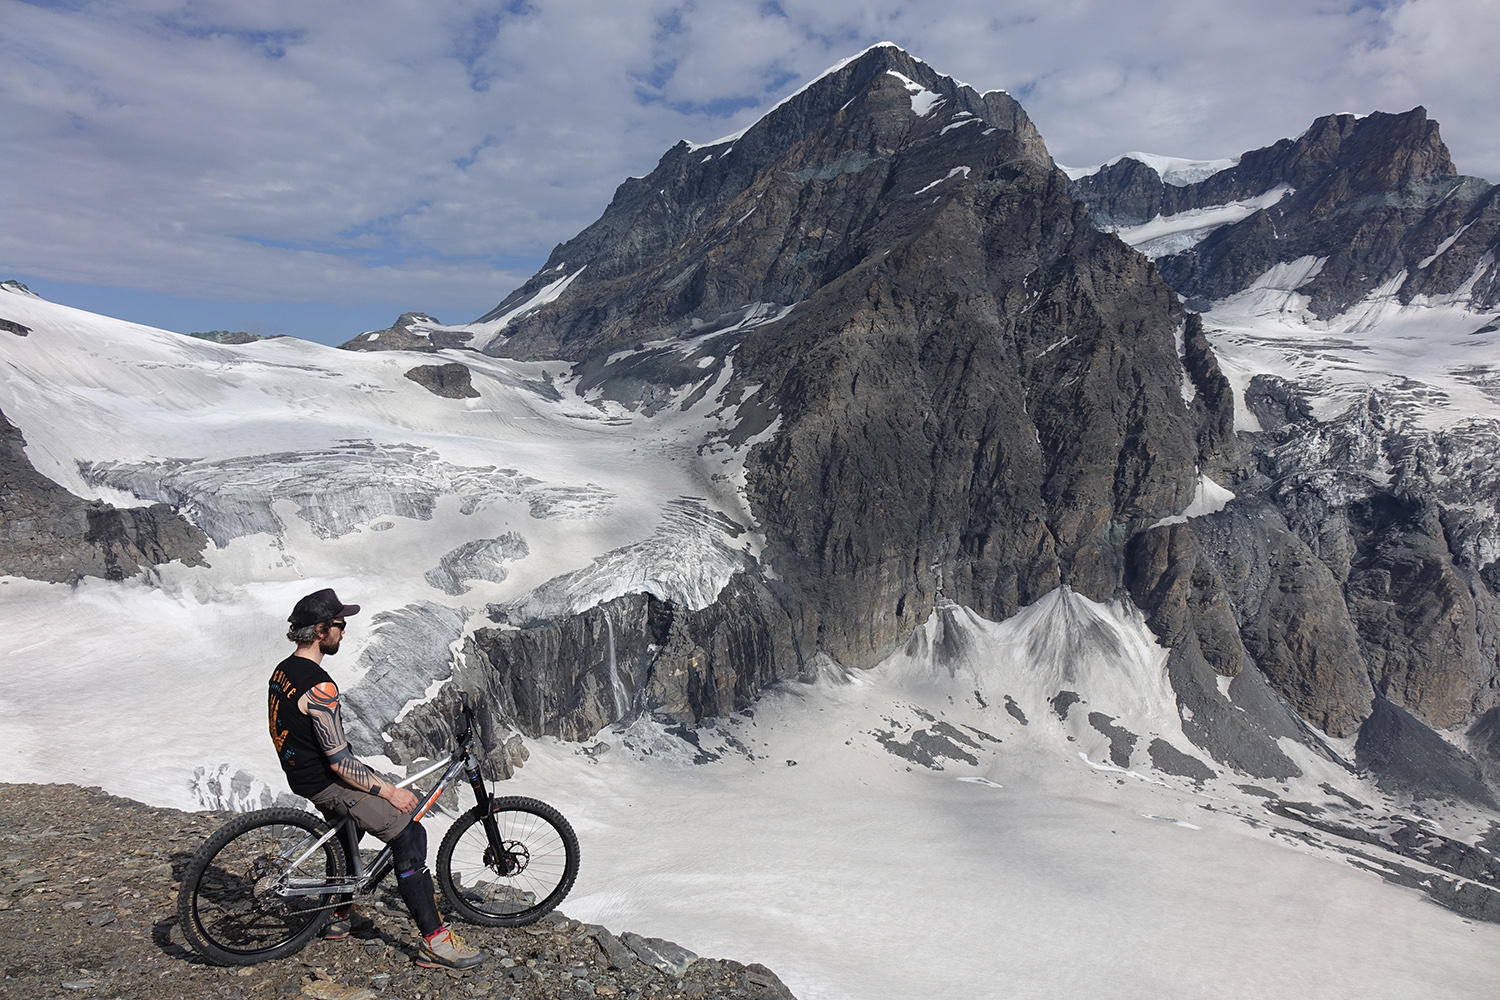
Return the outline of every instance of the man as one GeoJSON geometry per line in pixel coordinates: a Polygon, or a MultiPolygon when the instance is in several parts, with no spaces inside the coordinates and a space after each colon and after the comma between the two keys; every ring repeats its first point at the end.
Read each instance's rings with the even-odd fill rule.
{"type": "MultiPolygon", "coordinates": [[[[443,924],[436,907],[433,882],[426,866],[426,835],[419,821],[409,815],[419,805],[416,795],[374,771],[354,756],[344,732],[337,686],[321,665],[324,656],[336,654],[348,627],[347,619],[359,612],[359,605],[344,605],[332,589],[323,589],[299,599],[289,618],[288,639],[296,644],[296,651],[276,666],[269,683],[269,720],[271,736],[292,791],[308,799],[332,819],[353,816],[360,829],[392,845],[398,888],[423,938],[415,963],[424,967],[466,969],[479,964],[483,954],[465,944],[443,924]]],[[[350,931],[351,911],[346,908],[336,911],[325,936],[346,938],[350,931]]]]}

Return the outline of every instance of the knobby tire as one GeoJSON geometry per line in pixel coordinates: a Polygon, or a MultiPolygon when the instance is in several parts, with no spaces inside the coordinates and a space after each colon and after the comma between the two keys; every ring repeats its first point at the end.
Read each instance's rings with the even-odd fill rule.
{"type": "Polygon", "coordinates": [[[493,799],[490,806],[507,852],[521,859],[518,871],[506,872],[507,865],[497,861],[489,844],[480,807],[473,807],[453,823],[440,845],[437,861],[437,882],[450,908],[470,922],[491,926],[519,926],[533,923],[558,905],[572,887],[577,875],[580,851],[577,836],[565,818],[554,807],[530,797],[509,796],[493,799]]]}
{"type": "MultiPolygon", "coordinates": [[[[220,965],[250,965],[291,955],[303,948],[322,928],[337,897],[331,893],[300,897],[278,897],[265,891],[267,875],[272,881],[329,828],[316,817],[299,809],[275,808],[239,815],[215,832],[193,856],[184,875],[178,899],[178,923],[188,944],[201,957],[220,965]],[[262,891],[257,895],[257,882],[262,882],[262,891]]],[[[317,879],[342,876],[349,871],[341,837],[335,835],[305,860],[294,876],[317,879]]]]}

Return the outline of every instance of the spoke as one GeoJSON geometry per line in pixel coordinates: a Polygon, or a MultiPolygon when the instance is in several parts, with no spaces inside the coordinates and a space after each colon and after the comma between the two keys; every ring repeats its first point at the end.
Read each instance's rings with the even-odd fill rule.
{"type": "Polygon", "coordinates": [[[464,832],[454,850],[452,868],[455,880],[464,896],[483,911],[500,914],[521,912],[540,903],[563,881],[566,868],[566,847],[558,833],[545,818],[521,811],[503,811],[495,817],[502,842],[520,855],[522,870],[506,877],[483,861],[489,846],[483,825],[477,822],[464,832]]]}
{"type": "Polygon", "coordinates": [[[284,896],[273,891],[278,878],[285,875],[287,882],[316,886],[338,871],[336,856],[328,843],[308,856],[296,870],[288,871],[283,867],[306,851],[313,838],[303,829],[293,825],[274,824],[252,829],[228,843],[212,861],[197,890],[194,901],[198,922],[205,934],[224,951],[248,955],[275,947],[305,930],[326,908],[327,895],[284,896]]]}

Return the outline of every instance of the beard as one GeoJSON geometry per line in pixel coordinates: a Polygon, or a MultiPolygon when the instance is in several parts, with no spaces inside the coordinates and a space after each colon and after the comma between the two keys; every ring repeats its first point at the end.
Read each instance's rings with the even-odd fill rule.
{"type": "Polygon", "coordinates": [[[337,639],[330,636],[324,636],[319,642],[320,651],[325,655],[336,654],[340,647],[342,636],[340,635],[337,639]]]}

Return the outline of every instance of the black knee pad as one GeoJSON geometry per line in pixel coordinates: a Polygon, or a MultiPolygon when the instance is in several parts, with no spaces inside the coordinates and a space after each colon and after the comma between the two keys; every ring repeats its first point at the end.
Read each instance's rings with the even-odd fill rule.
{"type": "Polygon", "coordinates": [[[395,869],[398,874],[425,867],[427,851],[427,836],[419,821],[413,819],[391,842],[395,869]]]}

